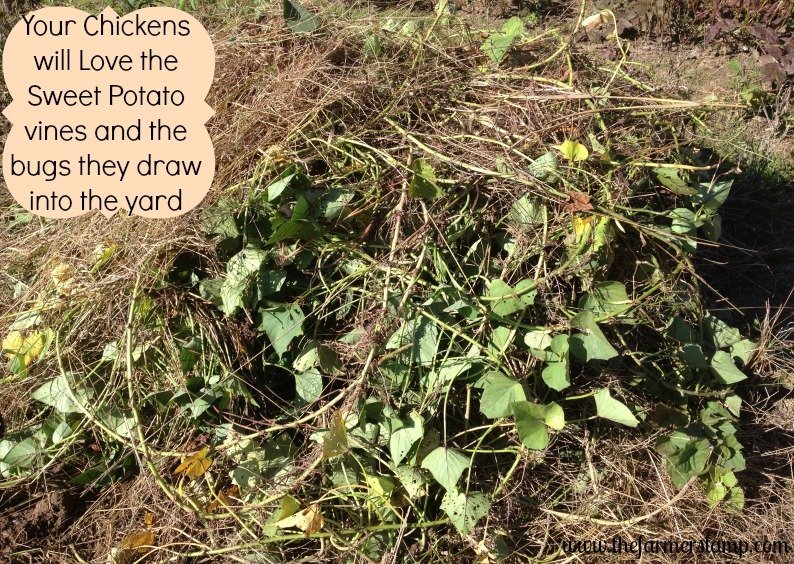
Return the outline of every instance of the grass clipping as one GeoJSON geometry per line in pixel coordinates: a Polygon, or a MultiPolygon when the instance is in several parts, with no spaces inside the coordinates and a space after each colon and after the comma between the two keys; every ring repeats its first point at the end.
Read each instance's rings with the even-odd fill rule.
{"type": "Polygon", "coordinates": [[[351,558],[371,562],[395,553],[441,560],[571,556],[577,549],[565,540],[645,537],[677,540],[778,538],[792,523],[791,510],[768,503],[791,485],[781,476],[747,471],[737,421],[744,407],[735,386],[750,375],[760,345],[702,310],[692,256],[719,236],[719,209],[732,188],[728,171],[687,148],[693,124],[710,111],[736,111],[732,104],[663,98],[627,60],[626,44],[615,38],[612,59],[578,48],[574,39],[585,13],[556,27],[534,28],[517,19],[479,28],[441,6],[434,13],[346,11],[334,5],[318,15],[290,1],[291,10],[261,19],[227,14],[212,25],[218,52],[212,129],[218,156],[217,185],[199,212],[165,223],[122,217],[110,224],[90,218],[46,223],[5,206],[2,257],[17,285],[3,296],[7,372],[1,377],[0,506],[12,508],[21,526],[0,538],[0,549],[120,561],[197,557],[241,559],[351,558]],[[58,525],[34,511],[43,503],[60,505],[58,525]]]}

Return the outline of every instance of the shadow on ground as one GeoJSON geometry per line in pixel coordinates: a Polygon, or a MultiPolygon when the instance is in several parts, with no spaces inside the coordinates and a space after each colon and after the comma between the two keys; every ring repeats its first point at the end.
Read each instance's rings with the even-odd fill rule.
{"type": "Polygon", "coordinates": [[[767,302],[772,312],[781,311],[779,327],[794,321],[794,298],[791,294],[794,284],[794,183],[752,168],[743,173],[736,179],[730,196],[720,210],[723,217],[722,234],[719,246],[706,248],[699,252],[699,272],[712,290],[706,292],[714,312],[722,318],[737,325],[764,318],[767,302]]]}

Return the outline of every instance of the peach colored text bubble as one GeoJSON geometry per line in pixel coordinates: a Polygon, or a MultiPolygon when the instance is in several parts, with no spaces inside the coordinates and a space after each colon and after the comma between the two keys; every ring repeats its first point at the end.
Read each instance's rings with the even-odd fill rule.
{"type": "Polygon", "coordinates": [[[205,101],[214,74],[215,56],[210,35],[196,19],[181,10],[163,7],[144,8],[121,18],[110,7],[95,15],[69,7],[49,7],[26,14],[9,33],[3,55],[3,71],[13,101],[3,112],[13,125],[3,150],[3,176],[12,195],[21,206],[38,215],[53,218],[73,217],[96,210],[108,217],[123,209],[140,216],[159,218],[178,216],[197,206],[207,193],[214,177],[215,154],[205,123],[214,113],[205,101]]]}

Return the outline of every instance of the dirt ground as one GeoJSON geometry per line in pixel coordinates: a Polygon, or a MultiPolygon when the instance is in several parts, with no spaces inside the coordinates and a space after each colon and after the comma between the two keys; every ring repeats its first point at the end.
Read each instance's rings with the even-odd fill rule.
{"type": "Polygon", "coordinates": [[[21,508],[28,508],[6,515],[0,514],[0,555],[22,546],[36,547],[48,544],[69,526],[78,514],[79,499],[67,491],[59,490],[42,496],[36,501],[23,502],[16,505],[21,508]]]}

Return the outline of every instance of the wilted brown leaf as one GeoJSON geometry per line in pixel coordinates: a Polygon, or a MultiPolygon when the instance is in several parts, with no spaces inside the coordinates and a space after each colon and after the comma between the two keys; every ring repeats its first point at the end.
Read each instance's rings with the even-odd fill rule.
{"type": "Polygon", "coordinates": [[[127,564],[133,562],[138,561],[141,555],[145,555],[155,544],[156,539],[154,530],[146,530],[144,531],[136,531],[129,534],[123,539],[118,549],[114,549],[111,553],[110,561],[116,564],[127,564]]]}
{"type": "Polygon", "coordinates": [[[145,531],[137,531],[130,534],[125,537],[121,544],[121,548],[126,549],[134,549],[138,550],[144,547],[150,547],[154,545],[155,539],[155,532],[151,530],[147,530],[145,531]]]}
{"type": "Polygon", "coordinates": [[[570,191],[572,192],[567,192],[568,201],[563,204],[563,210],[570,212],[586,212],[591,211],[594,209],[591,203],[589,195],[581,192],[570,191]]]}
{"type": "Polygon", "coordinates": [[[217,495],[217,497],[208,503],[205,509],[208,513],[212,513],[226,506],[233,504],[235,499],[239,494],[239,490],[238,486],[234,485],[227,488],[223,488],[217,495]]]}
{"type": "Polygon", "coordinates": [[[144,517],[144,522],[147,528],[147,529],[151,529],[153,527],[157,520],[157,516],[150,512],[147,512],[144,517]]]}

